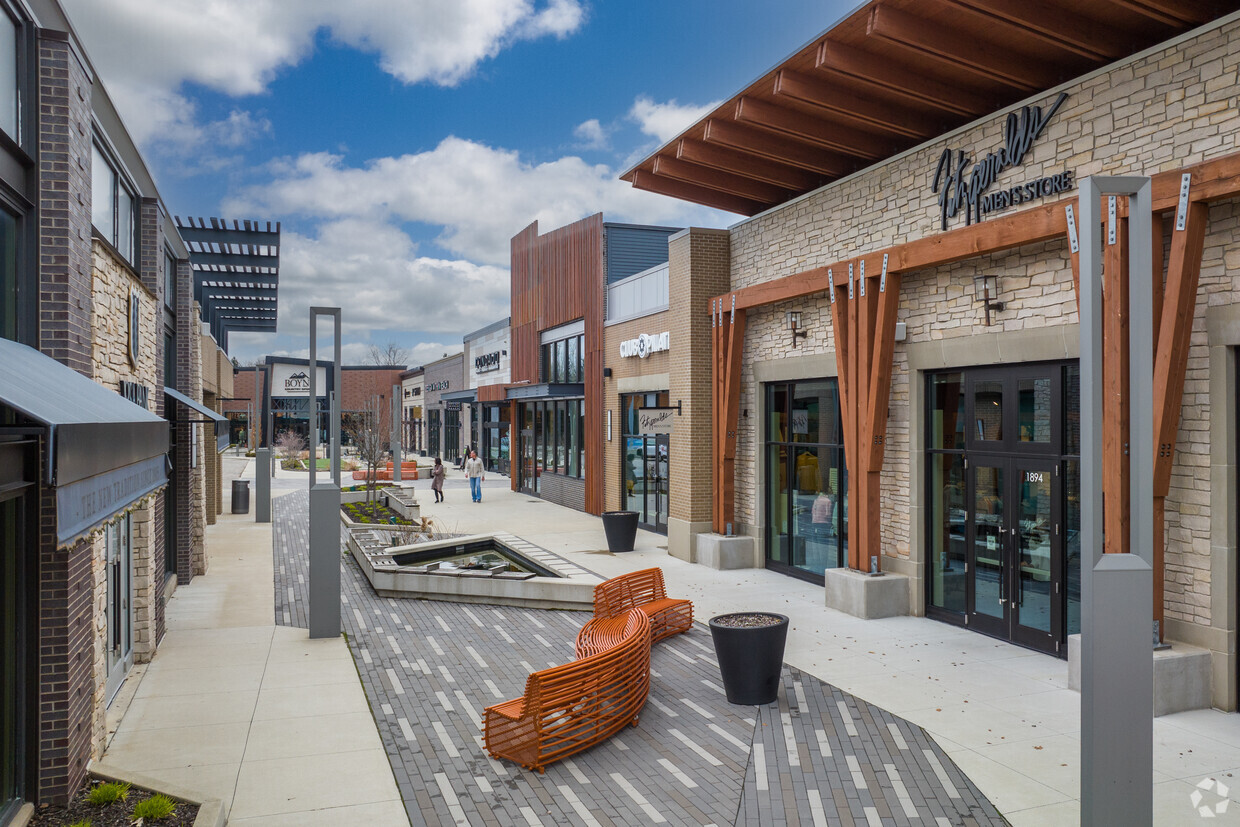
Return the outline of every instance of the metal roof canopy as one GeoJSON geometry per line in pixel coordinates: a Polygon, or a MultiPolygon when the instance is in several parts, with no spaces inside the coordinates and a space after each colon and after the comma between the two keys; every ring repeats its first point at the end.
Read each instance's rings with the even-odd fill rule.
{"type": "Polygon", "coordinates": [[[216,438],[216,447],[217,453],[226,449],[229,444],[229,420],[213,410],[172,388],[164,386],[164,391],[166,395],[193,411],[202,415],[205,419],[176,419],[176,423],[200,423],[213,425],[216,438]]]}
{"type": "Polygon", "coordinates": [[[233,331],[276,332],[277,323],[280,223],[232,220],[216,218],[207,219],[175,216],[175,221],[180,235],[187,247],[194,273],[194,298],[201,306],[203,321],[222,348],[227,352],[228,334],[233,331]]]}
{"type": "Polygon", "coordinates": [[[870,0],[621,176],[635,187],[747,216],[757,214],[1055,86],[1167,40],[1240,8],[1235,0],[1042,0],[870,0]]]}

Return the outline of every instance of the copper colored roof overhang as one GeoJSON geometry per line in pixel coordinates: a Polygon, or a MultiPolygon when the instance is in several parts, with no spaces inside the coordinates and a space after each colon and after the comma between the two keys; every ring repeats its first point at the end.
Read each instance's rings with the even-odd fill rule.
{"type": "Polygon", "coordinates": [[[1240,8],[1236,0],[901,0],[871,0],[620,177],[638,188],[748,216],[773,207],[1050,88],[1148,48],[1240,8]]]}

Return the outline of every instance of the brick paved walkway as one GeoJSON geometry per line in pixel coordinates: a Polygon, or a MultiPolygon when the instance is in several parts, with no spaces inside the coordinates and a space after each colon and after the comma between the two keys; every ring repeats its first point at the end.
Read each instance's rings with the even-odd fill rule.
{"type": "MultiPolygon", "coordinates": [[[[1005,824],[1000,815],[922,729],[787,666],[778,703],[762,707],[732,706],[724,698],[708,630],[702,625],[654,646],[650,695],[638,726],[541,774],[488,758],[482,746],[481,717],[484,706],[522,694],[527,673],[573,659],[573,640],[587,614],[377,597],[351,559],[344,560],[342,573],[344,626],[412,824],[560,825],[694,824],[935,825],[1005,824]]],[[[305,626],[307,493],[297,492],[275,499],[276,623],[305,626]]]]}

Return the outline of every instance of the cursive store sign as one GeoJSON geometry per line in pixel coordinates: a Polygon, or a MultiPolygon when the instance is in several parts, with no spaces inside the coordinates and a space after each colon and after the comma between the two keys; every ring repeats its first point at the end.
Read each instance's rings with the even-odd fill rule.
{"type": "Polygon", "coordinates": [[[645,358],[654,352],[666,351],[670,349],[670,333],[665,331],[659,334],[643,334],[633,339],[625,340],[620,343],[620,356],[625,358],[632,357],[645,358]]]}
{"type": "Polygon", "coordinates": [[[1001,173],[1009,168],[1020,166],[1034,143],[1042,134],[1050,120],[1069,96],[1062,92],[1044,113],[1042,106],[1025,106],[1018,112],[1009,113],[1004,125],[1004,145],[976,162],[962,149],[945,148],[940,156],[933,179],[932,191],[937,194],[942,230],[948,229],[948,221],[956,216],[963,206],[966,216],[966,225],[982,220],[988,214],[1021,203],[1071,190],[1075,187],[1074,172],[1068,171],[1024,181],[993,193],[988,192],[1001,173]]]}
{"type": "Polygon", "coordinates": [[[638,421],[638,432],[644,434],[671,434],[674,423],[674,415],[678,412],[674,409],[668,408],[662,409],[658,408],[648,409],[638,409],[637,413],[638,421]]]}

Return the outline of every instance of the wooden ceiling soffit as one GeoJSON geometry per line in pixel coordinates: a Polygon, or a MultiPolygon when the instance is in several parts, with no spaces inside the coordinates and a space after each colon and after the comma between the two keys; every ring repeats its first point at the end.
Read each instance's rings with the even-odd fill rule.
{"type": "Polygon", "coordinates": [[[795,191],[802,192],[814,189],[825,182],[825,177],[796,167],[750,154],[743,151],[690,139],[681,139],[676,146],[676,157],[680,160],[720,170],[795,191]]]}
{"type": "Polygon", "coordinates": [[[774,135],[766,131],[722,119],[709,119],[704,126],[704,140],[709,143],[716,144],[831,177],[838,177],[852,171],[857,165],[855,161],[841,154],[794,139],[774,135]]]}
{"type": "Polygon", "coordinates": [[[934,60],[963,69],[980,77],[1028,92],[1050,88],[1058,82],[1058,75],[1043,62],[1029,59],[1000,45],[977,40],[963,41],[959,32],[950,30],[932,21],[879,5],[870,10],[866,35],[910,49],[934,60]]]}
{"type": "Polygon", "coordinates": [[[776,98],[784,97],[800,101],[887,132],[922,140],[946,132],[946,124],[927,116],[922,112],[912,112],[900,107],[893,107],[890,102],[877,97],[864,96],[829,83],[822,79],[784,69],[776,74],[773,92],[776,98]]]}
{"type": "Polygon", "coordinates": [[[1041,2],[1029,2],[1025,0],[942,0],[952,5],[964,9],[989,23],[996,23],[1006,28],[1016,30],[1041,43],[1064,50],[1096,62],[1110,62],[1129,52],[1127,40],[1122,33],[1093,21],[1065,13],[1063,9],[1041,2]]]}
{"type": "Polygon", "coordinates": [[[924,71],[911,69],[894,61],[888,56],[879,56],[845,45],[823,40],[818,46],[816,66],[819,71],[836,73],[858,79],[896,95],[965,117],[973,118],[990,112],[999,107],[999,102],[983,94],[929,77],[924,71]]]}
{"type": "Polygon", "coordinates": [[[1163,25],[1181,28],[1207,22],[1235,10],[1234,4],[1225,0],[1137,0],[1110,0],[1116,5],[1122,8],[1139,14],[1163,25]]]}
{"type": "Polygon", "coordinates": [[[721,192],[764,203],[776,203],[787,199],[792,194],[789,190],[727,171],[719,170],[663,155],[659,155],[654,158],[653,171],[655,175],[695,184],[721,192]]]}
{"type": "Polygon", "coordinates": [[[885,157],[897,149],[890,142],[872,134],[864,132],[796,110],[780,106],[749,96],[742,96],[736,101],[735,120],[761,128],[786,134],[810,143],[844,152],[845,154],[873,160],[885,157]]]}
{"type": "Polygon", "coordinates": [[[732,195],[698,185],[665,177],[644,169],[638,169],[633,172],[632,183],[635,188],[670,196],[676,198],[747,216],[755,215],[770,205],[745,198],[732,195]]]}

